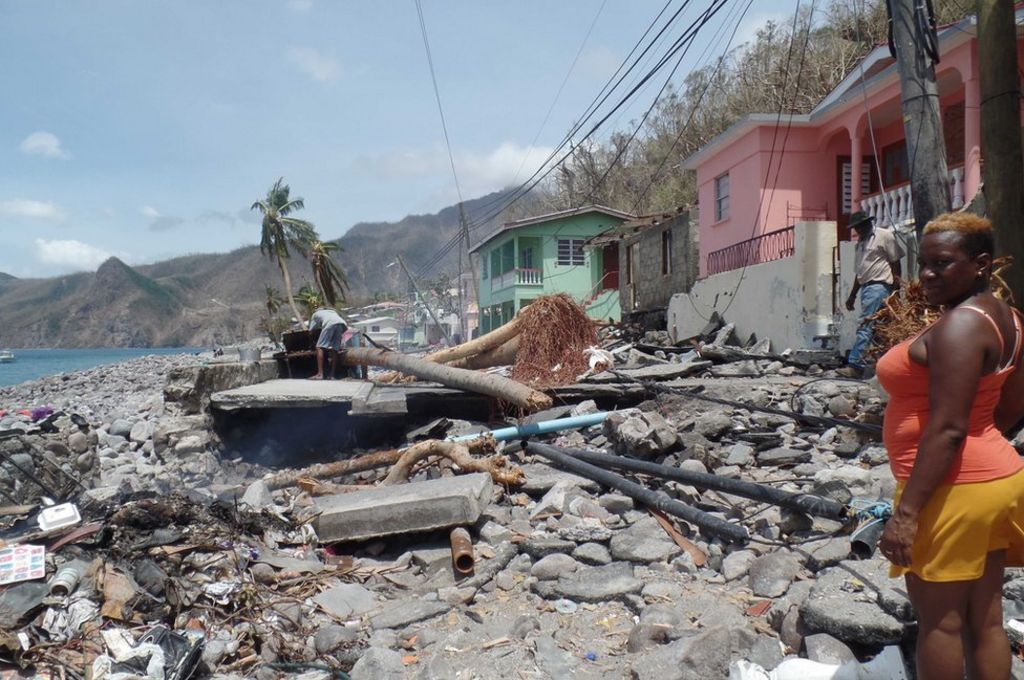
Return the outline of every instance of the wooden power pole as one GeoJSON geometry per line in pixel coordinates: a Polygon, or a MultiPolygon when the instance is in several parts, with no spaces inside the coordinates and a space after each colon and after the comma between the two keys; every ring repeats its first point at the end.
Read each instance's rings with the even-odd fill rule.
{"type": "Polygon", "coordinates": [[[929,17],[925,16],[925,3],[914,0],[888,0],[892,30],[892,39],[901,85],[902,105],[907,155],[910,169],[915,228],[919,236],[927,222],[939,214],[951,210],[950,190],[942,129],[938,91],[935,79],[934,63],[938,61],[937,42],[931,29],[929,17]],[[930,55],[928,45],[934,49],[930,55]]]}
{"type": "Polygon", "coordinates": [[[1018,305],[1024,303],[1024,163],[1020,124],[1021,97],[1018,70],[1014,2],[1010,0],[978,0],[978,46],[981,104],[981,144],[983,164],[983,188],[988,214],[994,225],[997,254],[1014,256],[1015,263],[1004,275],[1018,305]]]}

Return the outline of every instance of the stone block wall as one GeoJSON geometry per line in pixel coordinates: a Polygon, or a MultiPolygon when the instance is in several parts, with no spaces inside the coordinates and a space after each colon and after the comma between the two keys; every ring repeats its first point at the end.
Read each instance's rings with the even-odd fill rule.
{"type": "Polygon", "coordinates": [[[699,270],[699,256],[695,213],[692,221],[690,212],[681,212],[672,219],[645,228],[624,238],[620,243],[620,296],[624,316],[636,317],[652,312],[658,312],[666,309],[673,294],[689,291],[697,277],[699,270]],[[671,272],[667,275],[662,275],[662,234],[668,230],[672,231],[671,272]],[[626,266],[630,246],[636,243],[636,258],[633,285],[627,283],[626,266]]]}

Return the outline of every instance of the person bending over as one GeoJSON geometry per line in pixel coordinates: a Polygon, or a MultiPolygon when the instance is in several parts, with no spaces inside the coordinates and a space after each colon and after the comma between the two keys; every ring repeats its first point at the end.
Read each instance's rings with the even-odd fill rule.
{"type": "Polygon", "coordinates": [[[317,373],[310,379],[317,380],[325,380],[325,361],[329,351],[331,361],[330,378],[334,379],[338,366],[341,362],[343,338],[348,325],[345,321],[334,309],[326,308],[320,308],[313,313],[310,322],[310,330],[322,328],[316,347],[317,373]]]}

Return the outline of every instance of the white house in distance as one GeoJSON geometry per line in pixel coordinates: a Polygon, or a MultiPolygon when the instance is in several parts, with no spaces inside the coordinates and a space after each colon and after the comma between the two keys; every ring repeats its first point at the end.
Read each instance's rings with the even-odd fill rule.
{"type": "Polygon", "coordinates": [[[355,320],[350,323],[354,330],[358,330],[378,344],[394,348],[398,348],[401,323],[394,318],[382,316],[359,320],[355,320]]]}

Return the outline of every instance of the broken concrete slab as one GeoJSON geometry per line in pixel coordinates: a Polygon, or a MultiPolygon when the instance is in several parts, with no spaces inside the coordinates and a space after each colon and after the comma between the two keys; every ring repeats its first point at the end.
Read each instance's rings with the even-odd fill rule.
{"type": "Polygon", "coordinates": [[[598,483],[580,476],[558,470],[548,465],[537,463],[529,463],[519,466],[525,476],[526,480],[518,490],[533,496],[541,496],[546,493],[560,481],[565,481],[578,488],[593,493],[599,492],[600,487],[598,483]]]}
{"type": "Polygon", "coordinates": [[[475,523],[491,499],[493,486],[490,476],[484,472],[402,485],[382,487],[352,493],[316,498],[316,505],[321,513],[315,523],[321,542],[332,542],[362,540],[398,534],[413,533],[475,523]]]}
{"type": "Polygon", "coordinates": [[[359,616],[373,609],[376,603],[373,593],[359,584],[349,583],[340,583],[314,596],[313,601],[324,610],[337,618],[342,619],[352,616],[359,616]]]}
{"type": "Polygon", "coordinates": [[[437,600],[412,599],[396,601],[383,608],[381,612],[370,617],[370,624],[375,630],[386,629],[395,629],[402,628],[410,624],[425,620],[446,612],[453,608],[448,603],[437,600]]]}
{"type": "Polygon", "coordinates": [[[888,563],[880,559],[867,561],[844,561],[837,566],[820,573],[807,599],[799,608],[803,621],[809,633],[827,633],[844,642],[872,646],[899,643],[907,632],[902,622],[883,610],[880,604],[883,592],[889,590],[888,563]]]}
{"type": "Polygon", "coordinates": [[[265,408],[317,408],[332,404],[349,404],[355,401],[366,402],[374,388],[373,383],[355,380],[339,380],[317,381],[294,379],[276,379],[218,392],[211,395],[210,400],[211,406],[217,409],[226,410],[265,408]]]}

